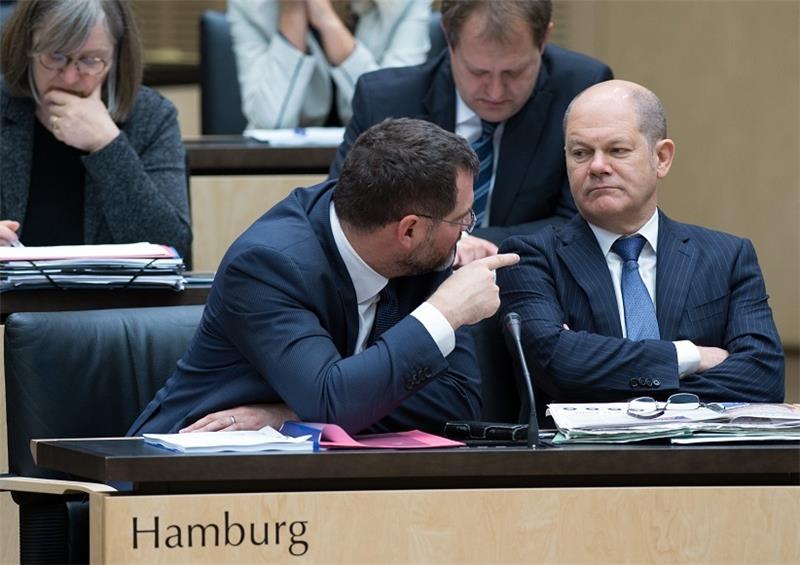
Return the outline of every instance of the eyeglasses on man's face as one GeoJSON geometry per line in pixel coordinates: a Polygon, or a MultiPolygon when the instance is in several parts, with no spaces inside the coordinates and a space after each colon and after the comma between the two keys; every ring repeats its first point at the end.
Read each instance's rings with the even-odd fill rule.
{"type": "Polygon", "coordinates": [[[477,222],[477,218],[472,208],[470,208],[463,218],[460,221],[448,220],[441,218],[437,218],[424,214],[414,214],[434,221],[448,223],[448,224],[460,226],[462,230],[470,234],[476,226],[477,222]]]}
{"type": "Polygon", "coordinates": [[[99,57],[85,57],[73,58],[63,54],[57,53],[43,53],[38,55],[38,62],[45,68],[52,71],[61,71],[67,68],[69,65],[74,64],[78,73],[87,76],[96,76],[100,74],[105,70],[109,63],[107,60],[99,57]]]}
{"type": "Polygon", "coordinates": [[[677,393],[670,396],[665,403],[661,403],[650,397],[639,397],[629,401],[627,409],[627,414],[632,417],[647,419],[655,418],[662,415],[668,411],[693,410],[703,407],[707,407],[719,412],[714,405],[707,405],[701,402],[698,396],[692,393],[677,393]]]}

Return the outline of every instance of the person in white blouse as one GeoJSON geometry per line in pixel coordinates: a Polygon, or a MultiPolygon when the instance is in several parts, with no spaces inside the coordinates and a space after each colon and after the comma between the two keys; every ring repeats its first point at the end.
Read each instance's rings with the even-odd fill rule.
{"type": "Polygon", "coordinates": [[[244,114],[248,121],[248,128],[282,128],[347,124],[352,114],[350,105],[357,78],[363,73],[381,68],[412,65],[424,62],[430,46],[429,31],[431,0],[244,0],[229,0],[228,13],[237,65],[244,114]]]}

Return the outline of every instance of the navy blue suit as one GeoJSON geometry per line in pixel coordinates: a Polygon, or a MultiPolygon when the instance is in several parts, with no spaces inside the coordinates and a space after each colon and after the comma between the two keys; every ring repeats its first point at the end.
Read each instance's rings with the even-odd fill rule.
{"type": "Polygon", "coordinates": [[[579,215],[563,227],[547,229],[534,236],[508,239],[500,251],[520,253],[521,263],[498,271],[503,313],[516,311],[522,319],[524,348],[536,386],[556,401],[587,401],[622,400],[642,394],[662,398],[677,391],[697,393],[703,401],[781,402],[784,396],[783,353],[754,249],[749,240],[691,225],[674,222],[660,212],[656,280],[656,308],[661,340],[630,341],[622,338],[622,328],[610,272],[597,240],[586,222],[579,215]],[[724,362],[707,371],[678,378],[677,356],[672,341],[691,340],[695,345],[725,348],[731,355],[724,362]]]}
{"type": "MultiPolygon", "coordinates": [[[[542,63],[532,97],[519,112],[507,120],[500,145],[488,227],[476,229],[473,235],[499,243],[510,235],[533,233],[547,224],[562,223],[575,214],[576,209],[569,190],[564,162],[562,121],[565,110],[575,95],[593,84],[613,78],[611,70],[605,65],[589,57],[547,44],[542,59],[542,63]]],[[[389,117],[406,117],[428,120],[449,131],[455,131],[456,97],[448,49],[438,57],[420,66],[384,69],[362,75],[357,82],[352,105],[354,113],[330,170],[330,178],[337,178],[345,158],[356,139],[363,131],[389,117]]]]}
{"type": "Polygon", "coordinates": [[[480,378],[471,337],[465,329],[456,333],[456,349],[445,359],[419,320],[407,314],[423,302],[449,273],[443,272],[395,279],[402,320],[361,353],[353,355],[359,326],[355,289],[334,242],[329,219],[329,207],[335,183],[331,182],[309,188],[298,189],[260,218],[233,243],[221,262],[197,333],[172,376],[129,430],[129,436],[149,432],[174,432],[209,413],[239,405],[284,401],[302,420],[338,423],[350,432],[399,430],[417,428],[441,433],[445,420],[477,418],[480,412],[480,378]]]}

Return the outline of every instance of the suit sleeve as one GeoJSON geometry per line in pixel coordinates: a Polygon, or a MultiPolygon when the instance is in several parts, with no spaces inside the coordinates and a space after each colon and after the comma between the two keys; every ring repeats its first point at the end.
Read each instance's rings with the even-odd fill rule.
{"type": "Polygon", "coordinates": [[[300,52],[278,33],[268,35],[253,21],[263,16],[257,11],[265,9],[263,4],[236,1],[230,3],[228,12],[241,92],[243,113],[252,127],[269,129],[292,127],[299,124],[301,112],[314,71],[315,61],[314,56],[300,52]]]}
{"type": "Polygon", "coordinates": [[[113,141],[98,152],[81,157],[87,172],[99,189],[98,200],[114,243],[126,243],[144,241],[170,245],[176,248],[182,257],[187,257],[192,242],[185,165],[185,152],[177,120],[177,112],[172,104],[159,96],[143,98],[144,107],[136,109],[131,119],[137,121],[130,130],[130,138],[125,127],[113,141]]]}
{"type": "Polygon", "coordinates": [[[424,62],[430,47],[429,26],[431,7],[428,1],[408,0],[400,2],[393,0],[378,0],[374,5],[374,9],[363,15],[356,32],[356,46],[352,53],[337,67],[331,67],[331,75],[340,94],[337,98],[339,114],[344,122],[352,116],[351,102],[357,80],[362,74],[382,68],[410,66],[424,62]],[[367,44],[378,47],[372,51],[367,44]]]}
{"type": "MultiPolygon", "coordinates": [[[[498,270],[503,315],[514,310],[521,317],[525,354],[535,383],[554,399],[569,399],[579,397],[591,397],[597,400],[630,396],[637,393],[632,381],[642,378],[658,381],[659,392],[679,390],[677,356],[672,342],[657,340],[631,341],[626,339],[601,335],[580,327],[563,328],[568,319],[565,306],[560,303],[559,288],[565,282],[556,279],[551,263],[557,260],[554,253],[547,255],[543,238],[513,238],[506,241],[500,253],[517,252],[522,259],[517,265],[498,270]]],[[[647,389],[641,392],[649,394],[654,389],[647,389]]]]}
{"type": "Polygon", "coordinates": [[[698,394],[705,401],[782,402],[784,397],[784,358],[781,344],[769,305],[764,282],[752,243],[748,240],[741,240],[741,245],[732,268],[729,297],[690,309],[686,314],[690,333],[702,333],[701,328],[717,315],[716,311],[727,302],[727,308],[718,312],[725,317],[719,322],[724,324],[723,343],[713,343],[697,340],[695,345],[723,347],[730,355],[724,362],[709,370],[688,376],[681,380],[681,390],[698,394]]]}
{"type": "MultiPolygon", "coordinates": [[[[322,309],[331,306],[317,302],[320,293],[288,256],[271,249],[257,247],[247,251],[231,263],[224,274],[225,293],[224,306],[225,325],[241,352],[299,417],[308,421],[335,422],[350,432],[358,432],[374,424],[403,404],[402,408],[394,414],[397,423],[407,428],[438,423],[438,430],[446,419],[472,417],[476,411],[477,376],[469,342],[457,338],[456,350],[445,359],[423,325],[412,316],[407,316],[396,325],[385,332],[375,344],[357,355],[343,357],[328,331],[321,323],[322,309]]],[[[321,292],[336,292],[333,288],[321,292]]]]}

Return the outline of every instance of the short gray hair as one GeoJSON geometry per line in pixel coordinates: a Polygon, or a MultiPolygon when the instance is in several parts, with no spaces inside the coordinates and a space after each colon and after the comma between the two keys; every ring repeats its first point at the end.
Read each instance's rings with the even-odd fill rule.
{"type": "MultiPolygon", "coordinates": [[[[650,90],[640,85],[628,87],[628,92],[631,96],[632,102],[637,115],[639,132],[646,138],[650,147],[654,147],[657,142],[667,138],[667,123],[666,112],[660,99],[650,90]]],[[[584,90],[574,97],[567,108],[563,118],[562,127],[565,137],[569,117],[574,104],[582,97],[585,92],[591,89],[594,85],[584,90]]]]}

